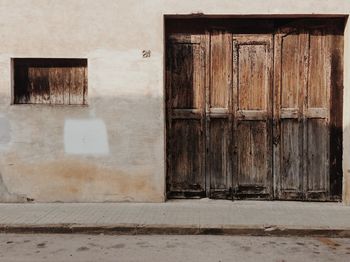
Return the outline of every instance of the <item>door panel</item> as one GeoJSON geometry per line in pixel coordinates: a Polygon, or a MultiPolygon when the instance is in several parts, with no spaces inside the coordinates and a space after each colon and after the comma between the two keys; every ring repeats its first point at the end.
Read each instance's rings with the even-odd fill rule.
{"type": "Polygon", "coordinates": [[[306,171],[307,175],[306,198],[320,200],[324,200],[328,197],[329,191],[329,112],[330,74],[331,67],[330,38],[326,33],[326,25],[323,28],[309,29],[309,36],[310,40],[309,47],[309,66],[308,83],[305,112],[306,124],[305,128],[307,143],[306,155],[307,157],[306,171]]]}
{"type": "Polygon", "coordinates": [[[224,118],[211,118],[208,122],[209,130],[208,145],[207,162],[208,170],[210,177],[210,198],[229,198],[231,197],[229,189],[231,185],[231,174],[232,176],[231,167],[230,150],[229,146],[231,133],[229,124],[228,119],[224,118]]]}
{"type": "Polygon", "coordinates": [[[302,151],[302,143],[299,143],[299,139],[303,136],[302,131],[301,125],[298,119],[282,119],[281,124],[281,175],[283,179],[281,179],[281,193],[283,194],[282,198],[291,198],[300,197],[302,193],[302,151]]]}
{"type": "Polygon", "coordinates": [[[268,58],[265,50],[267,46],[263,43],[258,44],[252,43],[250,45],[248,41],[245,45],[240,42],[241,44],[238,43],[238,92],[239,95],[238,100],[238,110],[266,110],[266,101],[267,93],[269,90],[267,81],[269,72],[267,70],[266,66],[266,62],[268,58]]]}
{"type": "MultiPolygon", "coordinates": [[[[224,109],[229,110],[231,104],[232,82],[232,43],[231,39],[233,34],[223,31],[213,31],[210,35],[210,75],[209,98],[209,109],[224,109]]],[[[223,113],[228,113],[227,111],[223,111],[223,113]]]]}
{"type": "Polygon", "coordinates": [[[315,21],[311,22],[304,21],[293,25],[280,27],[275,37],[275,65],[274,132],[274,152],[275,194],[278,199],[315,200],[322,201],[330,199],[330,167],[329,163],[330,155],[330,113],[331,107],[330,100],[331,92],[336,92],[331,88],[333,84],[331,76],[334,66],[332,66],[332,57],[335,50],[332,46],[336,45],[333,34],[334,24],[326,24],[315,21]]]}
{"type": "Polygon", "coordinates": [[[268,166],[267,165],[268,151],[267,130],[265,121],[239,121],[237,129],[237,137],[239,138],[238,149],[238,171],[239,187],[251,187],[259,186],[257,187],[262,188],[267,184],[271,183],[266,175],[268,166]]]}
{"type": "Polygon", "coordinates": [[[293,27],[281,28],[275,37],[275,66],[274,75],[275,79],[274,120],[275,124],[274,137],[275,152],[274,157],[275,189],[275,196],[279,199],[302,199],[304,194],[303,189],[303,180],[304,174],[303,161],[304,131],[304,100],[307,84],[309,35],[301,29],[293,27]]]}
{"type": "Polygon", "coordinates": [[[321,119],[307,119],[307,150],[306,154],[307,156],[307,189],[306,187],[307,198],[314,198],[319,200],[326,199],[327,195],[329,191],[328,164],[328,145],[329,147],[328,139],[329,141],[328,129],[326,121],[321,119]]]}
{"type": "Polygon", "coordinates": [[[177,139],[172,145],[172,149],[175,154],[171,154],[171,174],[175,174],[171,178],[171,191],[192,190],[204,190],[203,171],[201,160],[201,155],[203,148],[201,140],[201,119],[174,119],[172,122],[172,129],[173,131],[172,136],[177,139]]]}
{"type": "Polygon", "coordinates": [[[205,59],[204,38],[199,35],[174,35],[168,40],[167,53],[167,130],[168,134],[167,145],[168,175],[167,182],[167,189],[169,197],[192,197],[205,196],[205,166],[204,162],[205,154],[204,119],[204,113],[205,59]]]}
{"type": "Polygon", "coordinates": [[[272,90],[272,83],[271,79],[273,39],[272,35],[233,35],[233,61],[234,123],[234,129],[233,133],[235,144],[234,174],[235,180],[235,196],[247,198],[272,198],[271,189],[272,191],[272,136],[271,124],[272,116],[272,106],[271,102],[272,90]]]}
{"type": "Polygon", "coordinates": [[[210,79],[208,89],[208,98],[206,106],[207,146],[207,156],[206,160],[208,179],[210,182],[209,194],[211,198],[232,198],[230,190],[232,186],[232,152],[231,148],[232,136],[232,48],[232,34],[225,31],[216,31],[210,32],[210,79]]]}
{"type": "Polygon", "coordinates": [[[201,73],[201,67],[200,46],[196,43],[187,44],[187,43],[175,43],[172,45],[171,64],[171,93],[172,109],[197,109],[202,107],[203,97],[203,90],[200,89],[201,83],[201,77],[204,77],[201,73]]]}

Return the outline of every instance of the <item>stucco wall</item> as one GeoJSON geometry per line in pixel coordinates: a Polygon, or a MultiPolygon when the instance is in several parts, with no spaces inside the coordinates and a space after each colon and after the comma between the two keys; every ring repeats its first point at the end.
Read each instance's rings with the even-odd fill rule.
{"type": "MultiPolygon", "coordinates": [[[[0,0],[0,201],[27,201],[27,198],[42,202],[65,201],[93,202],[112,201],[164,201],[165,179],[164,156],[163,45],[164,15],[202,13],[209,15],[281,15],[340,14],[347,15],[350,11],[350,2],[346,0],[300,0],[288,1],[266,0],[250,0],[248,5],[245,0],[144,0],[0,0]],[[89,106],[11,105],[11,61],[12,57],[76,57],[88,59],[89,106]],[[142,58],[142,50],[151,50],[151,58],[142,58]]],[[[350,105],[350,81],[348,72],[350,31],[347,27],[346,38],[344,113],[344,171],[346,199],[350,203],[350,105]]]]}

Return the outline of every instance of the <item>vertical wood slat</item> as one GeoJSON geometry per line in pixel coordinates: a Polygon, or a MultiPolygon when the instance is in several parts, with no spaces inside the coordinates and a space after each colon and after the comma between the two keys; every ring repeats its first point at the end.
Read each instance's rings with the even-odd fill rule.
{"type": "Polygon", "coordinates": [[[83,104],[84,100],[84,76],[85,78],[84,69],[82,68],[72,68],[70,71],[70,91],[69,96],[70,94],[70,99],[69,103],[72,104],[83,104]]]}
{"type": "Polygon", "coordinates": [[[205,140],[205,150],[204,154],[205,168],[205,180],[206,196],[210,196],[211,194],[211,176],[209,164],[207,159],[207,155],[209,154],[210,147],[209,145],[210,141],[209,132],[210,126],[209,128],[210,119],[208,113],[210,109],[210,91],[211,79],[210,75],[211,69],[209,65],[210,65],[211,61],[211,51],[210,53],[211,45],[211,33],[208,29],[205,32],[204,44],[205,52],[205,99],[204,103],[205,105],[205,120],[204,124],[205,140]]]}
{"type": "Polygon", "coordinates": [[[232,168],[232,191],[233,197],[236,197],[239,184],[238,173],[238,140],[239,134],[238,136],[237,129],[238,123],[236,115],[238,110],[238,52],[236,51],[239,47],[237,39],[232,38],[232,50],[233,48],[232,57],[232,115],[233,119],[232,124],[233,135],[233,140],[232,147],[233,145],[232,168]]]}
{"type": "Polygon", "coordinates": [[[281,96],[280,92],[281,76],[281,51],[282,53],[281,47],[282,35],[276,32],[274,39],[275,42],[274,47],[274,74],[273,111],[273,171],[274,175],[273,177],[274,197],[279,199],[280,195],[280,187],[281,179],[280,174],[281,170],[280,165],[281,160],[280,156],[279,147],[278,145],[280,140],[280,107],[281,101],[280,96],[281,96]]]}
{"type": "Polygon", "coordinates": [[[54,67],[49,69],[49,77],[50,97],[50,103],[53,104],[64,104],[64,90],[65,92],[64,80],[62,81],[61,79],[64,75],[64,69],[60,68],[56,68],[54,67]]]}
{"type": "Polygon", "coordinates": [[[305,117],[307,113],[308,108],[307,104],[308,88],[309,84],[310,62],[310,33],[308,29],[307,28],[303,28],[303,26],[298,26],[304,29],[304,30],[307,36],[307,52],[306,56],[307,56],[306,62],[304,66],[305,68],[305,85],[303,86],[302,97],[301,99],[302,103],[301,107],[302,111],[302,118],[301,122],[302,126],[302,141],[301,141],[303,145],[302,148],[302,171],[300,175],[302,176],[302,195],[301,199],[303,200],[307,200],[307,196],[308,180],[308,170],[307,172],[308,167],[307,144],[307,118],[305,117]]]}
{"type": "Polygon", "coordinates": [[[49,77],[49,69],[45,68],[29,67],[28,70],[29,88],[29,92],[30,96],[29,103],[37,104],[36,103],[46,104],[50,103],[50,98],[49,77]]]}
{"type": "Polygon", "coordinates": [[[198,80],[201,84],[200,90],[199,105],[201,113],[201,138],[200,142],[202,147],[201,156],[201,163],[202,167],[201,172],[201,184],[202,182],[201,188],[205,193],[207,189],[206,184],[210,182],[206,180],[206,153],[207,155],[206,148],[206,120],[205,116],[206,104],[206,83],[207,85],[206,78],[207,78],[206,71],[210,64],[207,64],[208,55],[209,50],[205,48],[208,44],[209,39],[207,34],[202,34],[199,38],[199,46],[200,44],[199,53],[200,58],[201,57],[199,65],[198,63],[199,72],[198,76],[198,80]]]}
{"type": "Polygon", "coordinates": [[[84,71],[83,74],[84,77],[83,78],[84,82],[83,80],[83,104],[86,105],[88,104],[88,74],[87,67],[84,67],[83,70],[84,71]]]}
{"type": "Polygon", "coordinates": [[[70,99],[71,81],[71,70],[65,69],[67,70],[62,70],[62,75],[63,79],[62,83],[63,89],[63,103],[66,104],[70,104],[70,99]]]}

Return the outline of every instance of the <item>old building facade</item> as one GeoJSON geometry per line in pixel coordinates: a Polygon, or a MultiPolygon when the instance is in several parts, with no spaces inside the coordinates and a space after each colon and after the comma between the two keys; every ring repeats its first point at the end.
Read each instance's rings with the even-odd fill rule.
{"type": "Polygon", "coordinates": [[[240,199],[340,201],[350,205],[350,75],[348,71],[350,60],[350,31],[347,21],[350,5],[346,0],[319,1],[315,0],[298,0],[291,2],[277,0],[259,1],[222,0],[218,1],[108,0],[95,1],[91,0],[0,0],[0,202],[106,202],[110,201],[161,202],[172,197],[188,198],[197,197],[240,199]]]}

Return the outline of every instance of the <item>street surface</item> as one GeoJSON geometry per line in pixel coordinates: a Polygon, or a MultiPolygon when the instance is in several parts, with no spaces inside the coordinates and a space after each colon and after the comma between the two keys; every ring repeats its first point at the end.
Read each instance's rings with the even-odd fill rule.
{"type": "Polygon", "coordinates": [[[131,236],[56,234],[0,234],[0,261],[8,262],[15,261],[66,261],[158,261],[198,261],[202,262],[223,261],[286,262],[328,261],[350,262],[350,239],[332,238],[272,237],[228,236],[179,236],[141,235],[131,236]]]}

